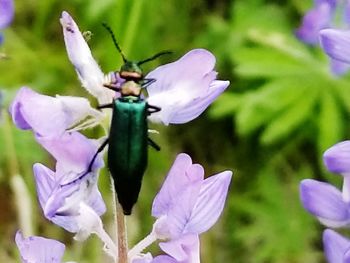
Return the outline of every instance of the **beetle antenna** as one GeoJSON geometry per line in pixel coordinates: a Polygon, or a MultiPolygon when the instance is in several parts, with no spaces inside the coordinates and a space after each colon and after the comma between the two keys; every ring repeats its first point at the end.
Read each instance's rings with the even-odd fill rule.
{"type": "Polygon", "coordinates": [[[140,65],[150,61],[154,60],[159,57],[163,55],[174,53],[171,51],[163,51],[161,52],[160,52],[147,59],[143,60],[139,62],[137,62],[137,65],[141,66],[140,65]]]}
{"type": "Polygon", "coordinates": [[[127,62],[127,60],[122,51],[119,45],[111,28],[107,23],[102,23],[103,27],[109,32],[112,38],[114,44],[121,55],[124,62],[127,62]]]}

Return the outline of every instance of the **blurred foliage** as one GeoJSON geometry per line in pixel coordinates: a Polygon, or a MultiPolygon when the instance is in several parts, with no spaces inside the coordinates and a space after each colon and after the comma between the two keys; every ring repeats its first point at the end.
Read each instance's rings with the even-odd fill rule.
{"type": "MultiPolygon", "coordinates": [[[[151,125],[162,133],[153,137],[162,147],[162,153],[150,152],[149,165],[135,213],[129,220],[130,243],[134,244],[151,230],[153,220],[150,215],[152,200],[177,153],[188,152],[196,162],[204,165],[208,175],[227,169],[234,169],[235,175],[225,211],[217,225],[202,237],[202,262],[273,263],[322,262],[319,224],[301,208],[298,195],[298,185],[301,178],[333,179],[324,170],[321,157],[324,150],[331,145],[349,137],[350,85],[349,74],[338,78],[330,73],[327,58],[318,47],[305,46],[294,37],[294,29],[300,25],[301,16],[312,5],[312,1],[292,0],[287,1],[269,0],[170,1],[152,0],[77,0],[65,1],[49,0],[16,1],[15,19],[11,27],[5,30],[5,43],[0,49],[8,58],[0,60],[0,86],[4,91],[5,100],[0,131],[0,198],[0,232],[0,262],[15,262],[18,257],[13,240],[14,232],[19,228],[12,190],[9,181],[14,174],[21,174],[29,188],[33,205],[33,224],[35,233],[66,242],[68,248],[64,259],[82,262],[105,262],[99,241],[93,236],[84,244],[73,242],[70,235],[46,221],[37,205],[31,167],[36,161],[53,166],[53,160],[36,143],[31,133],[17,130],[10,123],[6,109],[19,87],[25,85],[45,94],[89,96],[82,88],[66,55],[59,18],[62,11],[66,10],[73,16],[82,31],[92,32],[89,44],[94,55],[105,72],[120,68],[121,60],[108,34],[100,24],[105,21],[112,27],[127,57],[133,59],[142,59],[162,50],[173,50],[173,55],[161,58],[144,67],[146,72],[159,65],[176,59],[192,48],[199,47],[207,48],[216,55],[219,78],[231,80],[231,86],[214,104],[209,111],[196,120],[184,125],[165,127],[151,125]]],[[[111,199],[108,175],[105,170],[101,176],[100,185],[107,205],[111,199]]],[[[113,234],[113,210],[110,206],[108,212],[102,219],[113,234]]],[[[91,136],[102,135],[100,130],[94,129],[87,133],[91,136]]],[[[158,249],[153,245],[152,250],[157,253],[158,249]]]]}

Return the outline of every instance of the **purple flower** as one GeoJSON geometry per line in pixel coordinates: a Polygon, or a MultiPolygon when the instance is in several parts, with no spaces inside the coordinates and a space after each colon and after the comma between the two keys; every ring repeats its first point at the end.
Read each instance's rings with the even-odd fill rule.
{"type": "Polygon", "coordinates": [[[350,240],[346,238],[345,238],[333,230],[327,229],[323,232],[323,242],[325,255],[329,263],[346,263],[350,262],[350,240]]]}
{"type": "MultiPolygon", "coordinates": [[[[215,57],[208,51],[201,49],[196,49],[189,52],[177,61],[160,67],[149,73],[145,78],[153,78],[157,80],[147,88],[149,95],[147,100],[150,104],[161,108],[161,111],[151,115],[150,120],[166,124],[173,123],[184,123],[190,121],[200,115],[210,104],[219,95],[228,87],[230,81],[222,81],[216,80],[217,73],[213,70],[215,63],[215,57]]],[[[78,27],[72,18],[67,12],[63,12],[61,20],[68,57],[74,66],[83,85],[91,94],[98,98],[99,103],[109,103],[115,95],[113,91],[106,89],[102,84],[109,84],[113,81],[111,77],[116,76],[112,73],[105,78],[96,62],[93,58],[91,52],[78,27]]]]}
{"type": "Polygon", "coordinates": [[[18,92],[9,109],[13,121],[17,127],[24,130],[31,129],[38,136],[58,136],[63,134],[68,129],[90,116],[91,122],[85,122],[80,128],[91,126],[99,122],[99,121],[103,116],[101,112],[92,108],[91,107],[87,99],[78,97],[66,96],[60,96],[52,97],[39,94],[26,87],[22,87],[18,92]]]}
{"type": "Polygon", "coordinates": [[[99,66],[92,56],[91,52],[85,40],[76,23],[68,13],[64,11],[62,14],[60,21],[63,29],[64,39],[69,59],[75,68],[82,85],[86,88],[89,93],[98,98],[100,104],[109,103],[114,96],[114,92],[108,89],[103,87],[105,80],[104,74],[102,72],[99,66]]]}
{"type": "Polygon", "coordinates": [[[166,239],[169,241],[160,243],[160,247],[169,255],[178,261],[183,262],[199,262],[199,242],[198,235],[208,230],[217,220],[222,212],[227,194],[228,188],[232,175],[232,171],[225,171],[204,179],[204,171],[202,166],[198,164],[192,164],[191,158],[186,154],[179,154],[176,159],[164,182],[162,187],[154,200],[152,210],[152,215],[157,218],[154,226],[154,230],[159,239],[166,239]]]}
{"type": "MultiPolygon", "coordinates": [[[[13,0],[0,0],[0,30],[1,30],[8,26],[11,22],[13,18],[14,12],[14,5],[13,0]]],[[[0,45],[2,42],[2,36],[0,33],[0,45]]]]}
{"type": "Polygon", "coordinates": [[[319,31],[330,26],[333,15],[333,11],[335,10],[336,1],[328,0],[323,0],[321,1],[315,1],[315,7],[308,12],[307,12],[303,19],[302,25],[300,27],[296,32],[296,36],[302,41],[308,44],[318,44],[319,38],[319,31]]]}
{"type": "Polygon", "coordinates": [[[350,222],[350,218],[349,203],[346,195],[345,195],[335,187],[327,183],[321,182],[314,180],[310,179],[306,179],[301,182],[300,187],[300,192],[301,200],[306,210],[317,217],[320,221],[320,222],[329,227],[340,227],[348,225],[350,222]]]}
{"type": "MultiPolygon", "coordinates": [[[[84,234],[90,223],[85,221],[89,219],[86,214],[94,216],[96,221],[100,221],[99,216],[105,212],[105,206],[100,193],[97,187],[98,171],[103,165],[102,157],[99,155],[93,164],[91,171],[88,171],[88,167],[98,147],[96,142],[88,139],[79,133],[75,132],[73,133],[66,133],[59,137],[50,138],[42,137],[37,139],[42,146],[51,153],[56,160],[56,171],[53,171],[43,165],[38,163],[33,166],[34,175],[36,180],[37,192],[40,204],[43,210],[45,217],[69,231],[76,233],[84,234]]],[[[92,232],[91,228],[87,234],[92,232]]]]}
{"type": "Polygon", "coordinates": [[[209,51],[202,49],[196,49],[189,52],[177,61],[157,68],[148,74],[146,78],[157,80],[147,88],[149,96],[148,99],[149,104],[158,106],[162,109],[159,112],[152,114],[149,119],[155,122],[161,122],[167,125],[170,123],[177,124],[189,122],[200,115],[229,85],[229,81],[224,81],[216,80],[217,72],[213,71],[215,64],[215,57],[209,51]]]}
{"type": "Polygon", "coordinates": [[[320,31],[320,39],[321,47],[323,48],[327,55],[336,60],[338,60],[349,64],[350,62],[350,53],[349,49],[350,45],[350,31],[348,30],[330,29],[325,29],[320,31]]]}
{"type": "Polygon", "coordinates": [[[338,143],[326,150],[323,156],[323,159],[325,164],[327,168],[330,172],[343,174],[344,176],[349,175],[350,175],[350,141],[344,141],[339,143],[338,143]]]}
{"type": "Polygon", "coordinates": [[[16,234],[15,239],[18,248],[20,252],[22,263],[60,263],[64,253],[65,249],[65,245],[55,240],[43,238],[44,237],[32,236],[25,239],[22,234],[19,230],[16,234]]]}

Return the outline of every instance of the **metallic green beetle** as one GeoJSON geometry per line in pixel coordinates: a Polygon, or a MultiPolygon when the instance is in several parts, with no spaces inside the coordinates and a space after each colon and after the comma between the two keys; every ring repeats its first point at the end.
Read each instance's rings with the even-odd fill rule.
{"type": "Polygon", "coordinates": [[[152,141],[148,136],[148,131],[147,116],[160,110],[160,108],[148,104],[141,96],[142,88],[146,87],[156,80],[152,79],[145,79],[142,72],[140,65],[144,63],[155,59],[160,56],[171,52],[161,52],[148,59],[138,62],[133,62],[126,59],[116,41],[112,31],[108,26],[104,24],[106,28],[111,34],[115,45],[122,56],[124,63],[119,72],[115,72],[125,82],[121,83],[112,83],[104,84],[105,87],[119,92],[121,96],[113,100],[111,104],[102,105],[98,108],[112,108],[113,112],[109,136],[107,140],[101,145],[91,162],[88,171],[90,171],[93,163],[98,153],[108,144],[108,167],[112,176],[118,200],[122,207],[125,215],[130,215],[134,204],[136,203],[141,188],[142,178],[147,166],[148,144],[157,150],[160,150],[159,146],[152,141]]]}

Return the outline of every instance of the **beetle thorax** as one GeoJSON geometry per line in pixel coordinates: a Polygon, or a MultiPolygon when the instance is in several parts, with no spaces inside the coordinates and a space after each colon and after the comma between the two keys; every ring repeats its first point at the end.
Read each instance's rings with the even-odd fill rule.
{"type": "Polygon", "coordinates": [[[141,86],[135,82],[133,81],[125,81],[121,87],[121,95],[124,96],[134,96],[139,97],[141,93],[141,86]]]}

